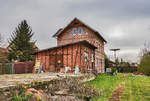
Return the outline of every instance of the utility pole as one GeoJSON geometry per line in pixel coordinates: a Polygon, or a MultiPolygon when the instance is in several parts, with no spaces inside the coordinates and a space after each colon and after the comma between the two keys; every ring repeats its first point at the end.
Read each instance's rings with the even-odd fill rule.
{"type": "Polygon", "coordinates": [[[119,48],[117,49],[118,48],[114,49],[111,49],[109,50],[114,52],[114,56],[115,60],[117,59],[116,52],[120,50],[119,48]]]}
{"type": "MultiPolygon", "coordinates": [[[[115,60],[114,63],[115,61],[116,68],[118,68],[118,65],[116,60],[117,60],[116,52],[120,50],[121,49],[117,48],[115,49],[111,49],[109,50],[114,52],[114,56],[115,60]]],[[[116,70],[121,71],[119,69],[116,70]]]]}

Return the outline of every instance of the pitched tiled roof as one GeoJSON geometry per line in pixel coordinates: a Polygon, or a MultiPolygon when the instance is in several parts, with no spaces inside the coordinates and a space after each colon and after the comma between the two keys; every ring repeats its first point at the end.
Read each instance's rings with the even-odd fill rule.
{"type": "Polygon", "coordinates": [[[51,37],[57,37],[70,25],[73,21],[77,20],[85,26],[95,32],[96,35],[97,33],[98,37],[99,37],[105,42],[107,42],[101,35],[100,33],[86,24],[77,18],[74,18],[66,27],[62,28],[61,28],[51,37]]]}

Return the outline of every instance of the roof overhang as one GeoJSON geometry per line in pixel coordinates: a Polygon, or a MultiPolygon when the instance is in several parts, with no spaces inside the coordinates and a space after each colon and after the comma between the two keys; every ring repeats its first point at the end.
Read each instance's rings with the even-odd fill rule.
{"type": "Polygon", "coordinates": [[[89,41],[84,40],[82,41],[80,41],[68,44],[58,46],[45,49],[38,51],[33,53],[32,55],[34,55],[38,53],[51,50],[55,49],[62,48],[73,45],[78,44],[82,44],[86,46],[95,50],[96,49],[98,48],[96,47],[88,42],[89,41]]]}

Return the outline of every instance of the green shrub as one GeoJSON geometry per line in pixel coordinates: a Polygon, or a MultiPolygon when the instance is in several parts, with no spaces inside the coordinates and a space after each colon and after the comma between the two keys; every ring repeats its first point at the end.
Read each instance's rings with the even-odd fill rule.
{"type": "Polygon", "coordinates": [[[148,53],[149,54],[145,54],[142,58],[139,65],[138,66],[138,72],[140,72],[146,75],[150,75],[150,54],[148,53]]]}
{"type": "Polygon", "coordinates": [[[117,69],[114,67],[112,67],[111,70],[113,75],[116,75],[117,73],[117,69]]]}
{"type": "Polygon", "coordinates": [[[25,90],[24,90],[19,94],[15,94],[13,97],[12,101],[27,101],[33,96],[31,95],[27,95],[25,94],[25,90]]]}

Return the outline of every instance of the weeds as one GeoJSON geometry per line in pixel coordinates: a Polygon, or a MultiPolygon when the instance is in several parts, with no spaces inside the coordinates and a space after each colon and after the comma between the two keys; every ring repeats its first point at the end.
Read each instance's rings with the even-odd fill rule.
{"type": "Polygon", "coordinates": [[[20,94],[16,93],[17,94],[14,94],[12,101],[28,101],[32,96],[32,94],[27,95],[25,94],[25,90],[23,90],[20,94]]]}

